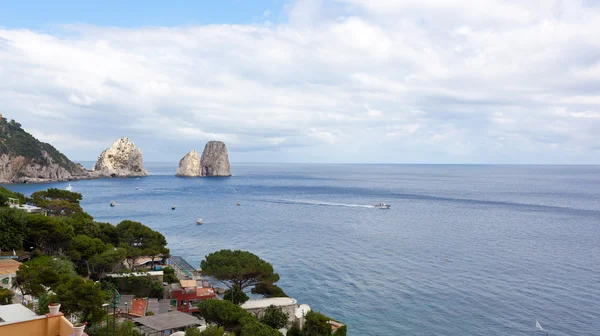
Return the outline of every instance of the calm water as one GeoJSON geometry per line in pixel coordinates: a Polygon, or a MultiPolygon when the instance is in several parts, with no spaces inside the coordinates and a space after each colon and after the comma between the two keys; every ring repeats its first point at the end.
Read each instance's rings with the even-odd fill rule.
{"type": "MultiPolygon", "coordinates": [[[[535,332],[536,317],[550,335],[600,335],[600,167],[408,165],[284,165],[234,164],[233,178],[191,179],[173,177],[175,165],[147,164],[153,176],[139,179],[112,179],[73,182],[73,188],[84,195],[83,208],[98,220],[116,223],[124,219],[138,220],[165,234],[173,255],[180,255],[197,266],[207,253],[224,248],[250,250],[272,263],[281,276],[280,286],[291,296],[349,325],[349,335],[542,335],[535,332]],[[380,210],[368,206],[383,201],[392,204],[392,210],[380,210]],[[194,224],[199,217],[204,219],[204,226],[194,224]],[[110,200],[116,200],[117,207],[109,208],[110,200]]],[[[51,186],[65,188],[66,182],[49,185],[14,185],[9,188],[26,193],[51,186]]]]}

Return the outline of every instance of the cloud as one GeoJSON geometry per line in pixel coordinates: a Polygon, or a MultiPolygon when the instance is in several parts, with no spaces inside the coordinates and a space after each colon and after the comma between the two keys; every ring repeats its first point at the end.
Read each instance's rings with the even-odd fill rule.
{"type": "Polygon", "coordinates": [[[600,127],[600,76],[600,8],[579,1],[421,0],[300,0],[291,2],[281,14],[264,12],[270,17],[284,17],[276,24],[270,23],[128,28],[92,26],[83,24],[65,25],[47,32],[19,29],[0,29],[0,98],[3,115],[16,120],[75,159],[92,159],[119,136],[128,135],[142,148],[148,160],[176,160],[191,148],[201,148],[206,140],[226,140],[233,160],[381,162],[494,162],[519,163],[600,163],[596,150],[600,147],[597,131],[600,127]],[[568,152],[569,162],[558,161],[568,152]]]}

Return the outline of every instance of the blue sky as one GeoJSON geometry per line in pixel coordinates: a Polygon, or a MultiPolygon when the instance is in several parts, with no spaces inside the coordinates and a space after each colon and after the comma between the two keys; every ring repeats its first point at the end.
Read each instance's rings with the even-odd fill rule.
{"type": "Polygon", "coordinates": [[[57,25],[68,23],[84,23],[92,25],[128,27],[151,26],[173,26],[223,23],[232,24],[242,24],[263,21],[265,12],[272,13],[273,19],[277,21],[277,14],[282,12],[285,5],[285,0],[250,0],[189,1],[175,0],[163,1],[151,0],[143,1],[139,0],[121,1],[112,0],[102,1],[66,1],[62,0],[50,1],[0,1],[0,26],[11,28],[47,29],[57,25]]]}
{"type": "Polygon", "coordinates": [[[209,139],[226,141],[232,161],[271,162],[600,164],[600,41],[600,9],[594,1],[532,0],[285,0],[229,1],[0,1],[0,114],[17,120],[35,136],[54,145],[74,160],[92,160],[121,136],[128,136],[143,150],[146,160],[175,162],[192,149],[201,150],[209,139]]]}

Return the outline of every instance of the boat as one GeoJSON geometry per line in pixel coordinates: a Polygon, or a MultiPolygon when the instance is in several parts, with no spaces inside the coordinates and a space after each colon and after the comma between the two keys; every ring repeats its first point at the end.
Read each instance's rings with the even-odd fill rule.
{"type": "Polygon", "coordinates": [[[72,191],[72,186],[69,184],[65,189],[65,190],[70,191],[72,191]]]}
{"type": "Polygon", "coordinates": [[[376,208],[381,209],[390,209],[391,205],[384,203],[380,203],[373,206],[376,208]]]}
{"type": "Polygon", "coordinates": [[[176,209],[176,205],[173,205],[172,208],[172,210],[175,210],[176,209]]]}
{"type": "Polygon", "coordinates": [[[197,225],[202,225],[203,223],[203,219],[201,218],[200,217],[197,221],[197,225]]]}
{"type": "Polygon", "coordinates": [[[111,201],[110,204],[111,208],[112,207],[116,206],[116,202],[115,201],[111,201]]]}

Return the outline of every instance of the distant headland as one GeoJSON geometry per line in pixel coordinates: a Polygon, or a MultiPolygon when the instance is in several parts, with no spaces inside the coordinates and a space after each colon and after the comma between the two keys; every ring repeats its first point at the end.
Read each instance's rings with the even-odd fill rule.
{"type": "MultiPolygon", "coordinates": [[[[144,166],[142,150],[135,145],[127,136],[119,139],[99,155],[92,170],[86,170],[81,164],[75,163],[50,144],[42,142],[23,129],[19,123],[14,120],[9,121],[0,114],[0,183],[35,183],[118,177],[139,177],[148,176],[148,172],[144,166]]],[[[231,176],[230,167],[226,145],[220,141],[211,141],[206,144],[201,159],[194,149],[180,160],[176,176],[196,177],[231,176]]]]}

